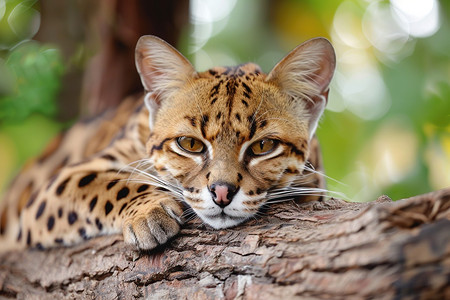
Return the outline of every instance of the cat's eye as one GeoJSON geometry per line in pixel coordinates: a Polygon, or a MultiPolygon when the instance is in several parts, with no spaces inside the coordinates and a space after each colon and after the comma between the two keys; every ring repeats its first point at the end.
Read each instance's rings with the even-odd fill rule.
{"type": "Polygon", "coordinates": [[[278,144],[278,141],[276,140],[266,138],[255,142],[250,146],[251,154],[258,156],[260,156],[265,155],[270,153],[275,149],[278,144]]]}
{"type": "Polygon", "coordinates": [[[181,149],[191,153],[202,153],[205,147],[203,143],[195,138],[183,136],[184,137],[178,137],[176,141],[178,145],[181,149]]]}

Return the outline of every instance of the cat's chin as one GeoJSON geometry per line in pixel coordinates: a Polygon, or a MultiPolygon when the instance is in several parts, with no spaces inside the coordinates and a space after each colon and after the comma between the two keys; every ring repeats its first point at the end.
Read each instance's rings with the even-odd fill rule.
{"type": "Polygon", "coordinates": [[[207,224],[215,229],[223,229],[233,227],[238,225],[243,222],[247,220],[250,216],[246,217],[236,217],[228,215],[224,213],[220,213],[220,214],[211,216],[199,215],[202,220],[205,224],[207,224]]]}

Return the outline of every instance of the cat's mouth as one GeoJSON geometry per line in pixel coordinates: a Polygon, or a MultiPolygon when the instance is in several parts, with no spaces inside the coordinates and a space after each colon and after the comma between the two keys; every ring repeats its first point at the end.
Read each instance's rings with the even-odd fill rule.
{"type": "Polygon", "coordinates": [[[251,218],[254,214],[245,207],[242,203],[245,199],[241,191],[237,192],[230,204],[223,207],[221,207],[214,202],[208,189],[204,188],[195,198],[189,197],[190,191],[185,191],[185,199],[188,205],[190,205],[193,210],[200,219],[206,224],[216,229],[221,229],[233,227],[251,218]]]}
{"type": "Polygon", "coordinates": [[[249,218],[249,216],[234,216],[226,213],[224,209],[220,209],[222,210],[219,213],[215,214],[204,214],[198,213],[199,217],[201,218],[203,222],[211,226],[216,229],[222,229],[232,227],[237,225],[243,222],[249,218]]]}

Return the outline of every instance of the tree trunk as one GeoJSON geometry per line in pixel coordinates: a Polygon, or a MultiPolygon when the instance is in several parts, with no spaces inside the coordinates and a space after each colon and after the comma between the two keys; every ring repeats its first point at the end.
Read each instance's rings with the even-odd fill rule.
{"type": "Polygon", "coordinates": [[[188,223],[180,234],[165,247],[149,253],[139,253],[124,244],[121,236],[107,236],[94,239],[74,247],[45,251],[31,250],[0,255],[0,297],[25,299],[38,298],[59,299],[63,298],[118,299],[144,298],[159,299],[288,299],[296,298],[323,299],[450,299],[450,188],[439,191],[394,202],[384,195],[372,203],[349,203],[338,199],[302,204],[287,202],[272,205],[261,217],[234,228],[220,231],[210,229],[196,221],[188,223]]]}
{"type": "Polygon", "coordinates": [[[189,1],[179,0],[150,1],[146,0],[111,0],[91,1],[87,0],[75,1],[41,0],[42,23],[39,32],[35,38],[43,43],[57,44],[67,63],[60,99],[61,107],[60,117],[64,120],[72,119],[78,115],[81,97],[81,110],[84,116],[102,113],[105,109],[117,106],[125,97],[138,92],[143,92],[143,88],[135,66],[134,57],[136,44],[140,36],[150,34],[157,35],[173,45],[178,42],[180,34],[188,26],[189,10],[189,1]],[[87,63],[83,63],[93,52],[97,54],[87,63]]]}

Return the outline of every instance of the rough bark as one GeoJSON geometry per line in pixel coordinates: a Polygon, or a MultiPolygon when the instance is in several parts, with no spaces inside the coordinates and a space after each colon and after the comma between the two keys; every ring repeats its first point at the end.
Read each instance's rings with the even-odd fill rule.
{"type": "Polygon", "coordinates": [[[165,247],[149,253],[138,253],[124,244],[121,236],[109,236],[97,238],[75,247],[45,251],[31,250],[0,255],[0,297],[26,299],[38,298],[61,299],[83,298],[112,299],[150,298],[155,299],[290,299],[450,299],[450,188],[394,202],[384,195],[372,203],[349,203],[338,199],[302,204],[287,202],[273,205],[259,218],[235,228],[219,231],[208,228],[197,222],[191,222],[165,247]]]}

